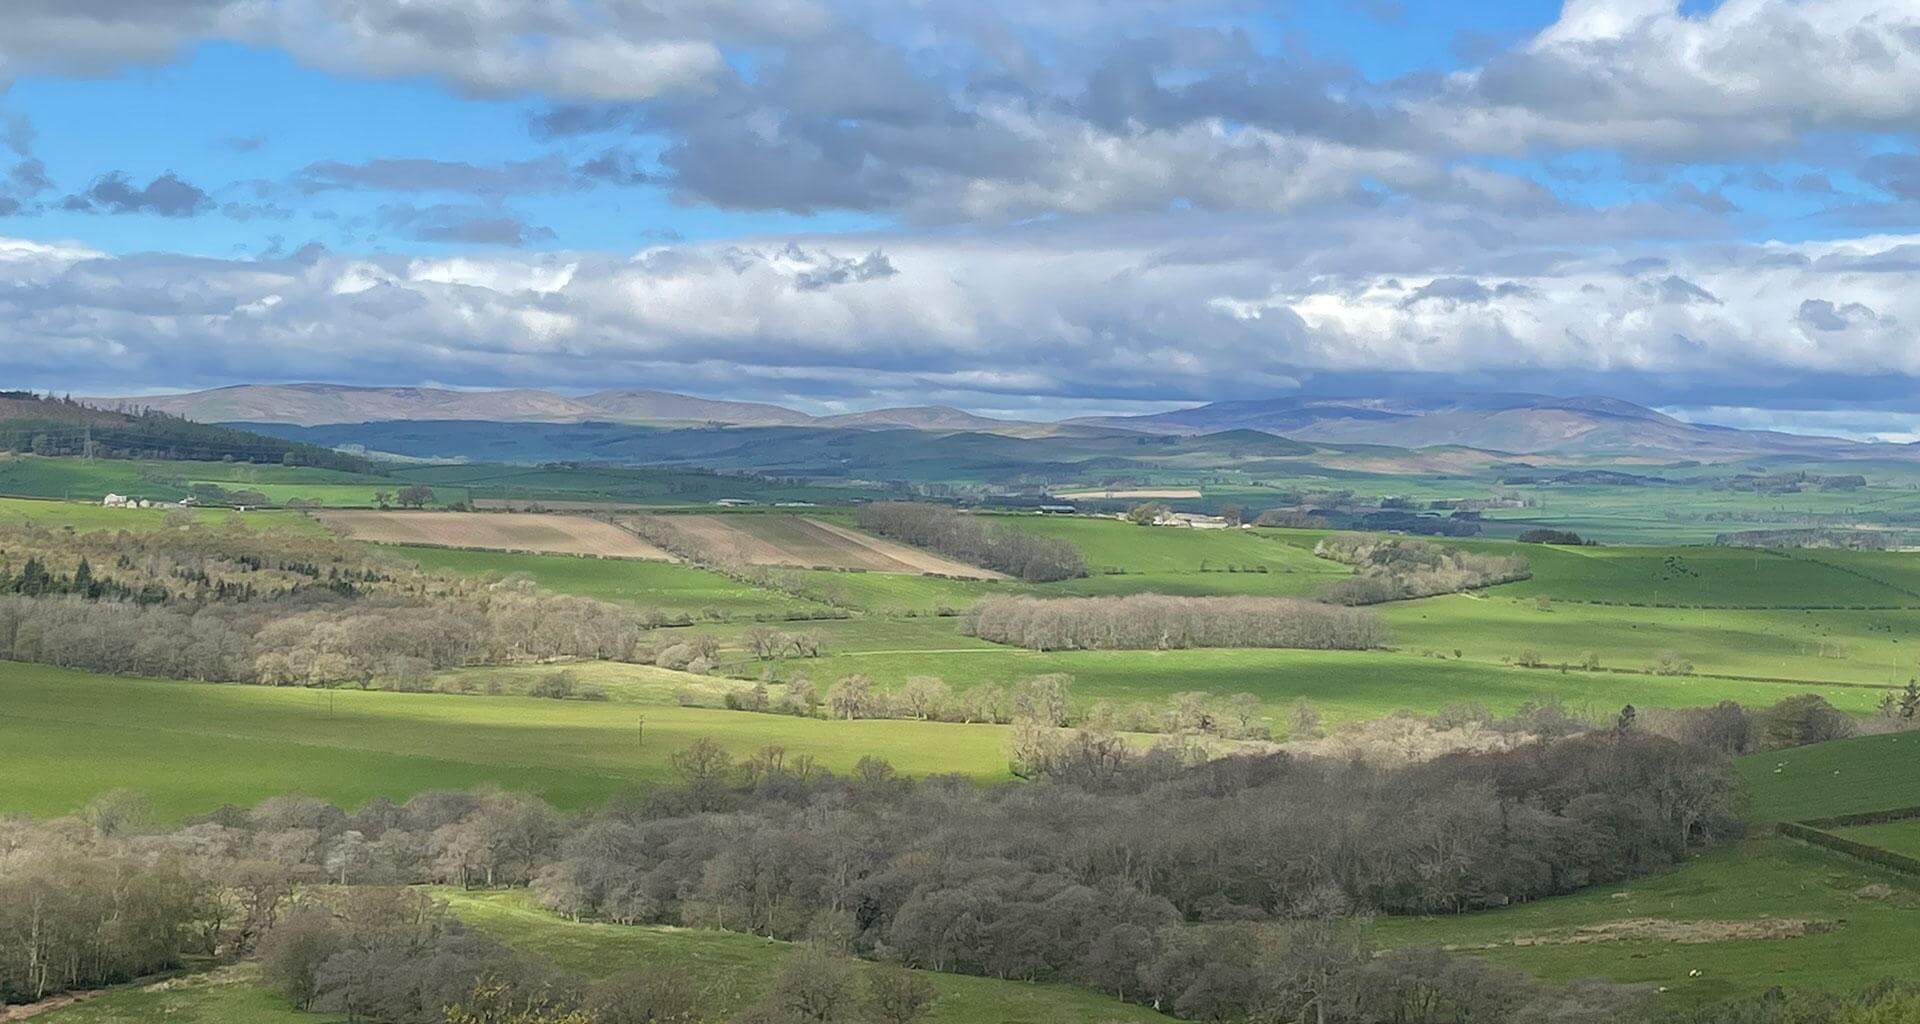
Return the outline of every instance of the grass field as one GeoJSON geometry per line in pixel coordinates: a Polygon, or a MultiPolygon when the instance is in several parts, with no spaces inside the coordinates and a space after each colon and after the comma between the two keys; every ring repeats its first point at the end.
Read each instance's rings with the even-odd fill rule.
{"type": "Polygon", "coordinates": [[[1920,607],[1913,588],[1871,578],[1873,569],[1883,569],[1891,578],[1920,575],[1920,553],[1775,552],[1759,549],[1718,547],[1655,548],[1637,547],[1570,547],[1539,545],[1504,545],[1481,541],[1462,545],[1527,555],[1534,578],[1502,587],[1502,592],[1527,597],[1546,595],[1559,600],[1604,601],[1626,604],[1779,608],[1877,606],[1920,607]]]}
{"type": "MultiPolygon", "coordinates": [[[[709,994],[708,1011],[715,1020],[724,1019],[759,998],[769,988],[791,945],[741,934],[702,930],[568,923],[537,907],[525,892],[471,893],[442,890],[457,915],[517,948],[538,954],[564,968],[592,977],[604,976],[633,965],[671,963],[685,967],[709,994]]],[[[939,995],[926,1020],[930,1024],[1032,1024],[1164,1021],[1167,1017],[1069,986],[1031,984],[927,972],[939,995]]]]}
{"type": "MultiPolygon", "coordinates": [[[[538,907],[525,891],[481,892],[434,890],[463,921],[511,946],[585,978],[601,978],[634,967],[674,966],[686,971],[701,995],[701,1006],[711,1020],[726,1020],[761,997],[772,983],[792,945],[743,934],[704,930],[568,922],[538,907]]],[[[252,965],[239,965],[158,985],[115,990],[86,1003],[36,1018],[54,1024],[144,1024],[161,1020],[182,1024],[336,1024],[341,1015],[297,1013],[263,985],[252,965]]],[[[937,997],[924,1020],[930,1024],[1106,1024],[1168,1020],[1159,1014],[1081,989],[928,972],[937,997]]]]}
{"type": "Polygon", "coordinates": [[[1645,670],[1665,651],[1684,655],[1700,673],[1900,686],[1920,672],[1920,645],[1912,631],[1920,612],[1630,608],[1514,599],[1503,586],[1485,594],[1453,595],[1377,607],[1390,629],[1394,646],[1405,651],[1459,651],[1468,659],[1489,662],[1518,658],[1531,650],[1549,663],[1579,663],[1588,651],[1598,656],[1603,667],[1645,670]]]}
{"type": "MultiPolygon", "coordinates": [[[[1773,822],[1910,806],[1920,792],[1920,732],[1841,741],[1738,758],[1735,765],[1751,787],[1753,836],[1737,846],[1711,852],[1665,874],[1500,910],[1450,917],[1378,919],[1374,935],[1386,944],[1439,944],[1562,981],[1593,976],[1668,988],[1657,998],[1665,1006],[1685,1006],[1759,993],[1774,986],[1844,992],[1909,972],[1912,950],[1920,941],[1920,880],[1861,860],[1770,834],[1773,822]],[[1741,926],[1782,921],[1811,923],[1807,935],[1766,938],[1743,935],[1741,926]],[[1643,928],[1650,921],[1689,935],[1693,942],[1647,937],[1643,928]],[[1622,929],[1610,939],[1595,940],[1608,929],[1622,929]]],[[[1846,837],[1909,853],[1920,853],[1920,822],[1904,821],[1842,830],[1846,837]]]]}
{"type": "Polygon", "coordinates": [[[885,689],[918,675],[938,676],[957,689],[981,683],[1009,683],[1049,672],[1073,675],[1075,701],[1159,702],[1178,691],[1256,694],[1280,722],[1296,700],[1309,700],[1329,723],[1372,718],[1403,709],[1429,713],[1452,704],[1474,703],[1505,713],[1526,702],[1557,701],[1606,716],[1628,703],[1648,707],[1700,706],[1729,700],[1760,707],[1800,693],[1817,692],[1847,711],[1865,715],[1880,698],[1877,689],[1673,676],[1530,669],[1381,652],[1326,652],[1279,650],[1212,650],[1035,652],[996,647],[971,649],[957,638],[952,644],[928,650],[883,649],[875,654],[830,647],[827,657],[782,663],[782,674],[801,672],[817,683],[864,672],[885,689]]]}
{"type": "Polygon", "coordinates": [[[1204,530],[1170,527],[1143,527],[1111,519],[1025,515],[982,517],[987,524],[1023,530],[1070,542],[1081,551],[1091,572],[1099,574],[1116,568],[1129,573],[1196,573],[1208,568],[1223,569],[1228,565],[1265,567],[1271,572],[1321,573],[1334,578],[1350,574],[1350,568],[1311,555],[1312,540],[1320,536],[1309,531],[1253,530],[1204,530]]]}
{"type": "Polygon", "coordinates": [[[671,753],[706,735],[740,755],[777,743],[792,755],[809,754],[829,769],[846,770],[866,754],[886,758],[906,773],[956,772],[984,779],[1006,778],[1002,728],[899,721],[830,721],[696,708],[523,698],[250,687],[128,679],[0,662],[0,750],[7,752],[0,778],[0,812],[61,815],[108,789],[132,787],[148,794],[162,813],[175,818],[230,802],[247,805],[279,793],[302,792],[352,807],[378,794],[398,799],[422,790],[492,784],[533,792],[564,807],[588,807],[621,789],[664,779],[671,753]]]}
{"type": "Polygon", "coordinates": [[[348,487],[369,497],[376,490],[394,491],[398,485],[388,478],[322,469],[265,464],[215,462],[52,458],[29,455],[0,455],[0,495],[97,501],[108,492],[157,500],[176,500],[187,495],[190,483],[208,482],[232,489],[246,488],[274,494],[284,488],[287,495],[321,497],[334,487],[348,487]]]}
{"type": "MultiPolygon", "coordinates": [[[[101,530],[126,530],[135,532],[162,528],[169,509],[149,509],[106,508],[94,503],[8,498],[0,498],[0,523],[30,523],[49,528],[69,527],[82,532],[101,530]]],[[[300,512],[255,511],[242,514],[227,509],[192,509],[191,514],[201,523],[220,524],[237,517],[251,529],[291,529],[317,532],[323,528],[300,512]]]]}
{"type": "Polygon", "coordinates": [[[642,559],[672,560],[665,551],[606,521],[584,516],[519,513],[485,513],[365,510],[318,512],[315,517],[358,540],[387,544],[418,545],[642,559]]]}
{"type": "Polygon", "coordinates": [[[1909,975],[1913,948],[1920,942],[1920,885],[1911,877],[1785,839],[1759,837],[1734,848],[1709,853],[1669,873],[1496,911],[1451,917],[1379,919],[1373,927],[1377,941],[1391,945],[1434,944],[1450,946],[1557,981],[1591,977],[1668,987],[1657,999],[1662,1006],[1678,1007],[1758,994],[1774,986],[1842,992],[1854,991],[1882,978],[1909,975]],[[1649,920],[1693,925],[1700,938],[1711,940],[1719,923],[1771,920],[1813,921],[1828,930],[1796,937],[1683,942],[1640,938],[1563,944],[1515,944],[1515,939],[1565,939],[1580,929],[1649,920]],[[1861,890],[1883,884],[1891,894],[1880,898],[1861,890]]]}
{"type": "Polygon", "coordinates": [[[1830,830],[1844,838],[1907,856],[1920,858],[1920,819],[1906,819],[1898,821],[1830,830]]]}
{"type": "Polygon", "coordinates": [[[405,546],[388,549],[431,569],[470,574],[526,575],[548,590],[637,606],[680,611],[697,616],[783,616],[819,608],[808,602],[732,580],[726,576],[685,565],[663,562],[405,546]]]}
{"type": "Polygon", "coordinates": [[[1744,758],[1737,762],[1753,793],[1752,816],[1758,821],[1800,820],[1920,805],[1920,734],[1910,732],[1837,741],[1744,758]]]}

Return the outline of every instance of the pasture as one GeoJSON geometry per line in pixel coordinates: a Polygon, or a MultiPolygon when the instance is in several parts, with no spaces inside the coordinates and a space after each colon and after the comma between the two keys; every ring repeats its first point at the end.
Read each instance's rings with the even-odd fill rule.
{"type": "Polygon", "coordinates": [[[822,608],[809,602],[746,584],[713,572],[677,563],[577,556],[394,545],[390,550],[430,569],[471,575],[526,576],[539,586],[552,591],[634,606],[683,612],[695,618],[762,617],[803,617],[822,608]]]}
{"type": "Polygon", "coordinates": [[[1689,707],[1729,700],[1760,707],[1800,693],[1817,692],[1842,709],[1858,714],[1870,713],[1882,691],[1877,689],[1617,672],[1558,671],[1381,652],[1271,650],[1072,651],[1044,652],[969,646],[977,642],[953,635],[928,651],[893,648],[867,652],[836,647],[828,632],[828,655],[777,663],[781,678],[798,673],[820,684],[858,673],[889,690],[916,676],[938,676],[957,690],[984,683],[1006,685],[1041,674],[1064,673],[1074,677],[1073,698],[1083,706],[1098,701],[1163,703],[1173,692],[1198,691],[1223,696],[1249,691],[1262,701],[1277,733],[1284,733],[1288,710],[1301,699],[1312,703],[1328,723],[1376,718],[1402,709],[1428,714],[1451,705],[1477,704],[1502,714],[1528,703],[1558,702],[1597,716],[1610,716],[1626,703],[1644,707],[1689,707]]]}
{"type": "Polygon", "coordinates": [[[1897,821],[1829,830],[1844,838],[1910,857],[1920,858],[1920,819],[1905,819],[1897,821]]]}
{"type": "Polygon", "coordinates": [[[1509,585],[1480,594],[1450,595],[1375,607],[1390,628],[1395,648],[1411,653],[1460,651],[1466,659],[1488,663],[1519,662],[1529,651],[1547,664],[1579,664],[1590,654],[1606,669],[1648,671],[1665,652],[1682,656],[1701,674],[1884,686],[1900,686],[1920,672],[1920,640],[1911,631],[1919,611],[1822,611],[1787,609],[1749,610],[1674,608],[1636,608],[1508,598],[1509,585]]]}
{"type": "Polygon", "coordinates": [[[587,808],[622,789],[666,779],[670,754],[705,735],[740,756],[774,743],[834,770],[847,771],[863,756],[884,757],[905,773],[956,772],[982,779],[1005,779],[1004,728],[901,721],[833,721],[663,705],[500,697],[217,685],[111,677],[33,665],[0,662],[0,749],[7,753],[0,779],[0,813],[65,814],[110,788],[133,788],[147,794],[161,813],[172,820],[229,803],[249,805],[272,795],[301,791],[351,808],[378,794],[399,800],[422,790],[491,784],[532,792],[565,808],[587,808]]]}
{"type": "MultiPolygon", "coordinates": [[[[587,979],[603,977],[634,967],[674,967],[687,971],[711,1020],[727,1020],[765,994],[794,946],[745,934],[693,929],[568,922],[537,906],[525,891],[479,892],[442,889],[434,891],[461,920],[513,947],[587,979]]],[[[184,1024],[336,1024],[343,1015],[295,1012],[265,986],[252,965],[239,965],[156,985],[121,988],[82,1004],[39,1017],[50,1024],[129,1024],[163,1020],[184,1024]]],[[[1150,1010],[1076,988],[926,972],[938,996],[924,1020],[930,1024],[1116,1024],[1168,1020],[1150,1010]]]]}
{"type": "Polygon", "coordinates": [[[321,522],[341,530],[354,539],[374,543],[484,549],[671,561],[670,554],[609,522],[584,516],[517,513],[477,513],[373,510],[344,510],[316,513],[321,522]]]}
{"type": "Polygon", "coordinates": [[[1114,519],[1028,515],[998,515],[985,518],[990,525],[1019,529],[1066,541],[1081,550],[1091,573],[1197,573],[1234,566],[1244,568],[1264,567],[1268,572],[1319,573],[1334,577],[1350,574],[1349,567],[1312,556],[1311,548],[1322,532],[1259,529],[1206,530],[1177,527],[1145,527],[1114,519]]]}
{"type": "Polygon", "coordinates": [[[1558,981],[1594,977],[1667,989],[1655,997],[1658,1005],[1675,1009],[1761,993],[1775,986],[1841,993],[1855,991],[1880,979],[1908,974],[1914,945],[1920,942],[1920,881],[1874,865],[1781,838],[1765,837],[1706,854],[1668,873],[1499,910],[1449,917],[1375,919],[1372,934],[1385,945],[1440,945],[1558,981]]]}
{"type": "Polygon", "coordinates": [[[1906,733],[1855,738],[1742,758],[1736,762],[1753,795],[1752,818],[1762,822],[1793,821],[1910,806],[1920,803],[1920,733],[1906,733]]]}
{"type": "MultiPolygon", "coordinates": [[[[68,528],[82,532],[124,530],[138,532],[163,528],[170,510],[166,509],[107,508],[95,503],[9,498],[0,498],[0,523],[31,524],[51,529],[68,528]]],[[[242,523],[252,529],[285,529],[317,531],[322,527],[298,512],[274,511],[251,511],[243,514],[227,509],[200,508],[186,511],[198,522],[208,524],[242,523]]]]}
{"type": "Polygon", "coordinates": [[[319,496],[337,487],[368,495],[363,504],[370,504],[374,490],[395,491],[397,484],[385,477],[306,467],[230,462],[86,459],[21,455],[0,455],[0,495],[98,501],[108,492],[169,502],[186,496],[192,483],[213,483],[231,489],[259,490],[270,494],[281,489],[291,496],[319,496]]]}
{"type": "MultiPolygon", "coordinates": [[[[1753,836],[1734,846],[1710,852],[1664,874],[1494,911],[1447,917],[1377,919],[1372,928],[1377,939],[1388,945],[1438,944],[1561,981],[1595,976],[1665,988],[1656,998],[1661,1005],[1676,1008],[1757,994],[1777,985],[1842,993],[1906,972],[1920,933],[1920,879],[1828,850],[1771,835],[1772,822],[1909,806],[1920,784],[1920,733],[1846,740],[1737,758],[1734,764],[1751,789],[1753,836]]],[[[1845,836],[1909,854],[1920,852],[1920,822],[1903,821],[1838,831],[1845,836]]]]}

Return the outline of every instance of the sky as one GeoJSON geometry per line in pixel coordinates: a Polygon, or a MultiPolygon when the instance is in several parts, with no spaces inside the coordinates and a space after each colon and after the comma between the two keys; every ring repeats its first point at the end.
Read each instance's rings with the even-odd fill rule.
{"type": "Polygon", "coordinates": [[[1275,0],[9,0],[0,43],[0,375],[14,387],[120,395],[258,382],[672,390],[829,412],[923,403],[1029,418],[1152,411],[1218,399],[1491,391],[1604,394],[1730,425],[1907,438],[1920,426],[1920,6],[1909,0],[1275,0]]]}

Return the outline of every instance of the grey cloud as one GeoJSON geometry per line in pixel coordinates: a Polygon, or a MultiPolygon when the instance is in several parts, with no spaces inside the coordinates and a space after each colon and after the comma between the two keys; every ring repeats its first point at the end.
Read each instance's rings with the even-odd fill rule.
{"type": "Polygon", "coordinates": [[[795,275],[795,287],[805,290],[816,290],[844,284],[878,280],[895,276],[898,272],[884,253],[876,249],[858,259],[849,259],[828,254],[816,266],[795,275]]]}
{"type": "Polygon", "coordinates": [[[1718,305],[1722,304],[1720,299],[1695,283],[1677,275],[1669,275],[1660,281],[1656,287],[1661,301],[1669,303],[1684,304],[1697,302],[1718,305]]]}
{"type": "Polygon", "coordinates": [[[337,190],[358,190],[400,192],[454,192],[490,196],[558,190],[567,186],[570,181],[565,163],[556,158],[504,163],[492,166],[424,158],[385,158],[359,163],[324,161],[310,164],[292,176],[293,187],[305,195],[337,190]]]}
{"type": "Polygon", "coordinates": [[[1499,300],[1531,295],[1531,290],[1525,286],[1510,282],[1503,282],[1491,288],[1472,278],[1449,277],[1436,279],[1416,289],[1398,304],[1403,309],[1410,309],[1424,302],[1436,302],[1447,305],[1464,304],[1485,304],[1499,300]]]}
{"type": "Polygon", "coordinates": [[[1693,207],[1712,214],[1725,214],[1735,212],[1740,208],[1716,191],[1705,190],[1691,183],[1682,182],[1671,187],[1666,194],[1667,201],[1677,204],[1693,207]]]}
{"type": "Polygon", "coordinates": [[[1920,155],[1910,154],[1880,154],[1868,159],[1860,171],[1861,178],[1877,188],[1899,198],[1909,200],[1920,199],[1920,155]]]}
{"type": "Polygon", "coordinates": [[[1845,331],[1856,324],[1877,322],[1880,318],[1871,308],[1859,303],[1850,303],[1840,306],[1826,300],[1808,299],[1801,303],[1796,318],[1803,325],[1817,332],[1832,332],[1845,331]]]}
{"type": "Polygon", "coordinates": [[[640,165],[640,158],[630,151],[611,146],[573,168],[576,178],[587,184],[604,183],[625,186],[640,185],[654,182],[655,176],[640,165]]]}
{"type": "Polygon", "coordinates": [[[47,174],[44,163],[36,158],[29,157],[19,161],[7,174],[7,189],[17,195],[33,196],[53,188],[53,183],[47,174]]]}
{"type": "Polygon", "coordinates": [[[174,218],[191,217],[212,210],[215,205],[208,193],[171,172],[164,173],[143,186],[134,186],[122,172],[111,172],[97,179],[83,192],[67,196],[59,203],[62,209],[73,212],[113,214],[150,214],[174,218]]]}
{"type": "Polygon", "coordinates": [[[510,246],[517,247],[555,240],[556,235],[550,228],[531,224],[515,215],[495,209],[444,204],[421,207],[397,204],[382,207],[378,217],[384,225],[417,240],[430,242],[510,246]]]}

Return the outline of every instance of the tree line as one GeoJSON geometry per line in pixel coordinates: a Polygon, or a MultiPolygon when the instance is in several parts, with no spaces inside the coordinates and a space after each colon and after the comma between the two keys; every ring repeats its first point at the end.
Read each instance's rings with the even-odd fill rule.
{"type": "Polygon", "coordinates": [[[1175,597],[1150,593],[1116,597],[1042,598],[1026,596],[988,597],[971,607],[962,622],[963,631],[983,639],[1040,650],[1157,650],[1205,647],[1228,648],[1291,648],[1325,650],[1364,650],[1384,646],[1389,636],[1377,617],[1365,611],[1296,599],[1272,597],[1175,597]]]}
{"type": "Polygon", "coordinates": [[[651,630],[672,620],[663,613],[541,591],[525,580],[482,580],[434,573],[337,538],[191,522],[148,533],[98,532],[85,534],[0,525],[0,658],[107,672],[207,681],[297,685],[416,683],[440,669],[568,657],[633,661],[653,658],[651,630]]]}
{"type": "MultiPolygon", "coordinates": [[[[42,995],[40,963],[73,961],[65,946],[22,949],[19,934],[91,935],[126,872],[117,872],[99,901],[56,909],[41,896],[73,887],[36,871],[84,872],[83,861],[147,866],[156,896],[168,941],[150,946],[129,936],[125,952],[64,977],[69,987],[137,975],[194,950],[238,956],[259,948],[268,972],[296,1002],[379,1021],[426,1021],[482,981],[520,984],[496,953],[416,901],[356,908],[357,887],[426,883],[468,886],[527,885],[552,911],[577,919],[712,927],[796,941],[901,965],[1011,979],[1074,982],[1194,1020],[1452,1021],[1520,1024],[1569,1004],[1612,1015],[1633,1009],[1633,991],[1559,989],[1480,963],[1419,950],[1378,953],[1345,920],[1370,913],[1450,913],[1504,905],[1652,872],[1738,833],[1735,779],[1724,756],[1624,727],[1493,753],[1461,753],[1398,769],[1274,754],[1195,763],[1167,747],[1142,752],[1089,732],[1032,783],[984,787],[952,776],[909,781],[875,758],[840,777],[773,746],[740,760],[706,739],[673,755],[675,782],[572,818],[529,796],[495,791],[422,793],[401,805],[377,798],[352,814],[304,796],[277,797],[251,809],[226,807],[170,831],[156,828],[138,799],[110,793],[74,819],[0,830],[0,884],[17,887],[0,900],[0,993],[42,995]],[[22,927],[22,914],[62,915],[59,929],[22,927]],[[296,891],[325,897],[325,919],[309,916],[296,891]]],[[[796,1017],[760,1004],[744,1020],[861,1020],[867,1005],[845,992],[845,1017],[796,1017]]],[[[536,977],[524,992],[550,997],[561,991],[536,977]]]]}
{"type": "Polygon", "coordinates": [[[69,398],[60,399],[21,391],[0,392],[0,451],[34,455],[126,459],[232,461],[322,468],[346,472],[384,475],[384,468],[369,460],[322,447],[192,421],[151,410],[127,413],[92,408],[69,398]]]}
{"type": "Polygon", "coordinates": [[[1009,526],[984,524],[980,519],[943,506],[905,502],[873,502],[856,510],[856,523],[861,529],[1031,582],[1050,582],[1087,576],[1084,558],[1073,544],[1009,526]]]}
{"type": "Polygon", "coordinates": [[[1522,556],[1480,554],[1416,539],[1365,534],[1341,534],[1323,538],[1315,547],[1315,555],[1355,567],[1355,575],[1320,588],[1319,599],[1343,605],[1365,605],[1445,594],[1527,579],[1531,575],[1528,561],[1522,556]]]}

